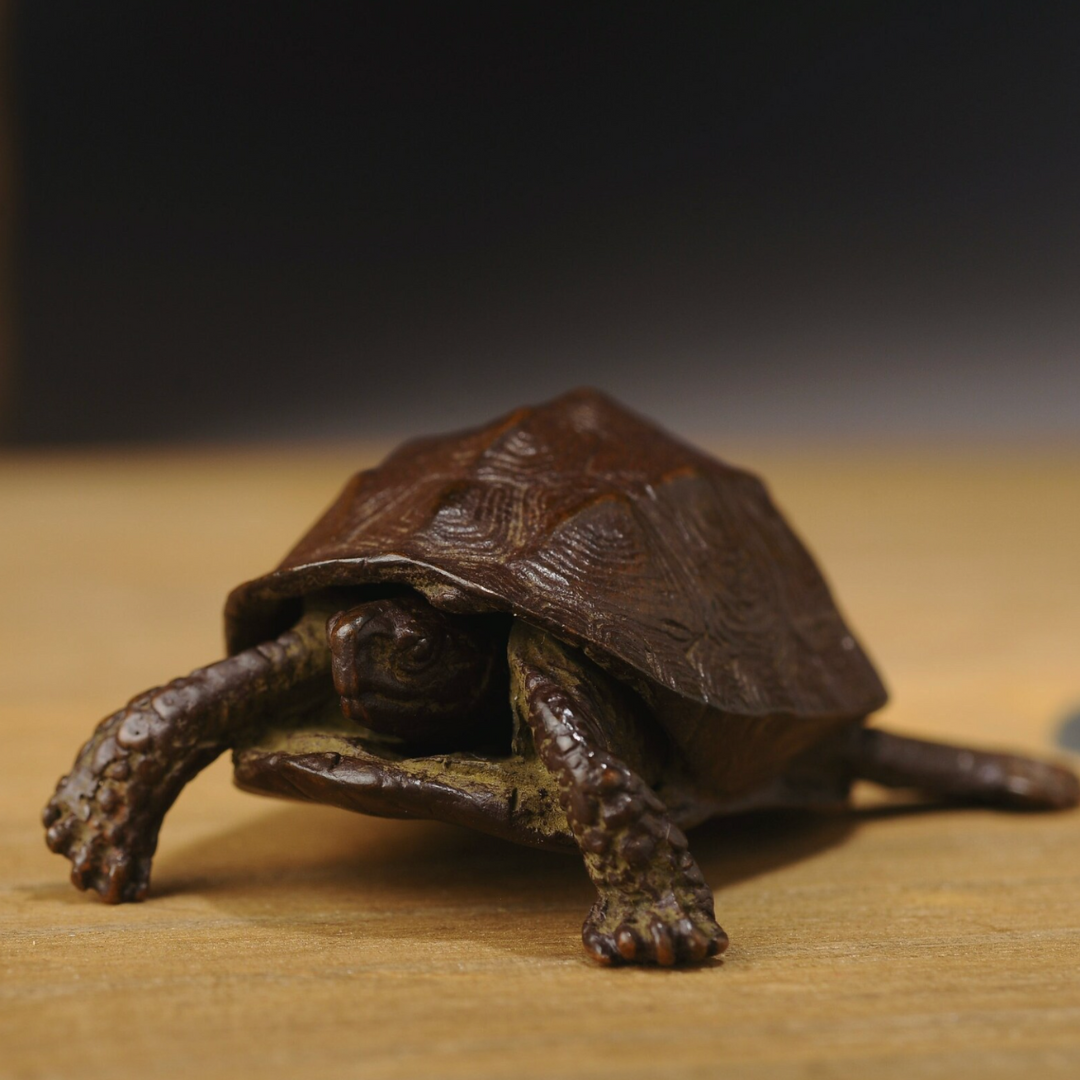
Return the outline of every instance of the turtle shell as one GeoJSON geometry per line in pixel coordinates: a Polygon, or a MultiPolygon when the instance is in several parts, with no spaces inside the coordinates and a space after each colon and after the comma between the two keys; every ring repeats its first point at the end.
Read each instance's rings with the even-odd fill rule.
{"type": "Polygon", "coordinates": [[[232,654],[275,635],[296,619],[304,595],[326,588],[392,582],[418,589],[434,606],[458,612],[507,612],[548,630],[645,691],[688,756],[716,756],[721,718],[768,725],[783,719],[786,730],[802,728],[785,758],[814,740],[813,730],[864,717],[886,701],[883,685],[837,609],[819,569],[772,502],[759,478],[700,453],[595,390],[584,389],[512,413],[477,429],[404,443],[377,468],[359,473],[275,571],[233,590],[226,607],[227,641],[232,654]]]}

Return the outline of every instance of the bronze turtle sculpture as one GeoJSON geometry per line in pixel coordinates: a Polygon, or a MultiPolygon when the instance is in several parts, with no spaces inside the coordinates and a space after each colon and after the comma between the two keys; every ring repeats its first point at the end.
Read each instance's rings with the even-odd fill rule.
{"type": "Polygon", "coordinates": [[[757,478],[694,450],[594,390],[580,390],[466,432],[408,442],[377,468],[359,473],[277,569],[232,591],[225,612],[228,658],[139,696],[100,724],[44,811],[49,847],[72,860],[72,881],[114,903],[144,898],[163,816],[186,782],[221,753],[232,748],[238,786],[384,816],[442,819],[535,846],[577,846],[599,895],[582,928],[586,950],[599,961],[672,964],[704,960],[728,944],[683,830],[722,812],[842,802],[855,778],[923,790],[941,798],[1009,806],[1059,808],[1077,804],[1080,788],[1072,772],[1029,759],[908,739],[863,726],[887,698],[882,683],[834,604],[822,575],[757,478]]]}

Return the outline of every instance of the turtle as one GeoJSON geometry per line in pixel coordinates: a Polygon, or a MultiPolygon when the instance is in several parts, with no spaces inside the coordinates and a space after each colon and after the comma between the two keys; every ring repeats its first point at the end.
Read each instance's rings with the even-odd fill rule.
{"type": "Polygon", "coordinates": [[[1026,808],[1066,808],[1080,801],[1080,785],[1071,771],[1048,762],[908,738],[865,725],[887,699],[882,680],[842,616],[818,567],[756,476],[703,453],[588,387],[463,432],[408,441],[376,468],[360,472],[275,570],[232,590],[225,607],[227,658],[138,696],[100,723],[43,812],[48,846],[72,860],[72,882],[115,903],[145,898],[162,818],[187,781],[224,751],[231,750],[238,787],[383,816],[443,820],[534,846],[577,849],[599,894],[581,930],[586,953],[603,964],[694,964],[718,955],[729,943],[715,916],[713,896],[687,845],[686,830],[715,816],[763,808],[844,804],[855,779],[920,790],[938,799],[1026,808]]]}

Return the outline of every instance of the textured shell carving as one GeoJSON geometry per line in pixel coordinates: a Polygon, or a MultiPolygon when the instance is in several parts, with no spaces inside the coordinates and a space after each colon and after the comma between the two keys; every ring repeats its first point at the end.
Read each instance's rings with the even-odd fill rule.
{"type": "Polygon", "coordinates": [[[319,587],[398,581],[420,589],[438,606],[461,611],[500,610],[520,615],[617,666],[627,666],[681,695],[741,715],[862,716],[881,706],[885,696],[881,683],[839,614],[821,574],[756,477],[709,458],[596,392],[583,389],[536,408],[522,409],[478,430],[406,443],[377,468],[359,474],[275,572],[234,590],[227,609],[230,646],[234,651],[261,639],[289,618],[289,600],[319,587]]]}

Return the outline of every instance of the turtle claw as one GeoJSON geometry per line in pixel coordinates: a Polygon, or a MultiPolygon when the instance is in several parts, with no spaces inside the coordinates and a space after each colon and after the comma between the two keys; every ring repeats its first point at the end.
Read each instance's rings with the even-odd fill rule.
{"type": "Polygon", "coordinates": [[[586,951],[597,961],[610,965],[635,964],[652,964],[668,967],[681,964],[698,963],[723,952],[728,947],[728,937],[708,911],[701,909],[687,910],[671,895],[660,902],[627,901],[620,898],[603,898],[597,901],[585,922],[582,937],[586,951]]]}
{"type": "Polygon", "coordinates": [[[106,855],[103,866],[100,862],[76,865],[72,871],[72,880],[80,889],[96,891],[107,903],[137,902],[143,900],[148,892],[150,860],[131,857],[127,852],[114,849],[106,855]]]}
{"type": "Polygon", "coordinates": [[[89,844],[84,846],[70,856],[72,863],[70,877],[73,884],[82,891],[91,889],[100,893],[99,883],[100,875],[95,854],[89,844]]]}
{"type": "MultiPolygon", "coordinates": [[[[55,798],[49,801],[42,813],[42,822],[47,830],[47,843],[51,850],[56,851],[53,840],[53,825],[57,823],[62,815],[62,811],[55,798]]],[[[59,782],[61,785],[66,782],[67,778],[65,775],[59,782]]]]}
{"type": "Polygon", "coordinates": [[[47,845],[52,853],[65,854],[69,842],[75,830],[75,821],[70,817],[63,817],[61,811],[54,803],[50,803],[43,818],[47,827],[46,838],[47,845]]]}
{"type": "MultiPolygon", "coordinates": [[[[48,849],[67,858],[72,862],[71,881],[79,890],[96,892],[108,903],[118,903],[143,899],[148,889],[151,858],[156,840],[156,829],[146,830],[146,822],[140,823],[115,789],[114,782],[103,781],[101,766],[89,768],[81,761],[71,774],[62,778],[42,814],[48,849]]],[[[113,751],[108,764],[121,759],[113,751]]]]}
{"type": "Polygon", "coordinates": [[[149,856],[141,856],[114,825],[104,829],[92,817],[86,822],[79,822],[71,814],[59,817],[48,830],[47,840],[50,850],[69,858],[72,864],[70,879],[79,890],[97,892],[108,904],[142,900],[148,891],[151,860],[149,856]]]}

